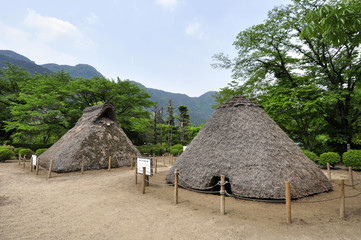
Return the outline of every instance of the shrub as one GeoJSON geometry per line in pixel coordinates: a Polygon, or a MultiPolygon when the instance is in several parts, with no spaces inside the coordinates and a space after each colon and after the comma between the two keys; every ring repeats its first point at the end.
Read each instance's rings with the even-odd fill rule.
{"type": "Polygon", "coordinates": [[[25,154],[26,158],[30,158],[31,157],[33,152],[32,151],[31,149],[28,149],[24,148],[26,149],[21,149],[19,152],[23,157],[25,154]]]}
{"type": "Polygon", "coordinates": [[[343,161],[346,167],[352,167],[358,169],[360,169],[361,167],[361,150],[349,150],[349,151],[344,153],[343,156],[343,161]]]}
{"type": "Polygon", "coordinates": [[[11,159],[14,155],[14,153],[11,149],[7,148],[0,148],[0,161],[3,162],[6,160],[7,160],[11,159]]]}
{"type": "Polygon", "coordinates": [[[172,146],[169,151],[170,151],[170,155],[171,153],[174,157],[175,156],[182,153],[183,151],[183,145],[181,144],[177,144],[173,146],[172,146]]]}
{"type": "Polygon", "coordinates": [[[47,150],[49,148],[40,148],[42,149],[37,149],[36,151],[36,155],[39,156],[47,150]]]}
{"type": "Polygon", "coordinates": [[[320,165],[325,166],[326,166],[328,162],[331,166],[335,166],[336,164],[340,162],[340,155],[338,153],[334,152],[328,152],[320,155],[319,162],[320,165]]]}
{"type": "Polygon", "coordinates": [[[14,152],[17,156],[19,154],[20,150],[25,149],[21,147],[20,148],[16,148],[15,147],[14,152]]]}
{"type": "Polygon", "coordinates": [[[314,153],[307,150],[302,149],[303,153],[311,160],[314,162],[316,162],[317,156],[318,155],[314,153]]]}

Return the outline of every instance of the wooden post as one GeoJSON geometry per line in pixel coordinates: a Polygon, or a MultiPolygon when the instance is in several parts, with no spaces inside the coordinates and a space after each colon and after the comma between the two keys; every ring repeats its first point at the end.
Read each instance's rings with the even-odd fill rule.
{"type": "Polygon", "coordinates": [[[327,163],[327,167],[328,177],[329,181],[331,181],[331,174],[330,165],[328,161],[327,163]]]}
{"type": "Polygon", "coordinates": [[[25,168],[26,159],[26,155],[24,155],[23,160],[23,167],[25,168]]]}
{"type": "Polygon", "coordinates": [[[155,157],[155,175],[157,172],[157,157],[155,157]]]}
{"type": "Polygon", "coordinates": [[[18,165],[20,165],[21,159],[21,154],[19,152],[18,165]]]}
{"type": "Polygon", "coordinates": [[[131,170],[133,170],[134,154],[132,154],[131,159],[131,170]]]}
{"type": "Polygon", "coordinates": [[[349,172],[350,184],[352,187],[353,188],[354,188],[354,184],[353,177],[352,167],[349,167],[349,172]]]}
{"type": "Polygon", "coordinates": [[[33,158],[31,158],[30,161],[30,171],[33,172],[33,158]]]}
{"type": "Polygon", "coordinates": [[[287,219],[287,223],[290,224],[292,223],[291,212],[291,198],[290,183],[291,182],[287,181],[285,183],[285,188],[286,194],[285,192],[286,198],[286,207],[287,219]]]}
{"type": "Polygon", "coordinates": [[[36,167],[36,175],[38,175],[39,169],[39,165],[40,157],[37,158],[36,167]]]}
{"type": "Polygon", "coordinates": [[[174,203],[177,204],[178,204],[178,180],[179,170],[177,169],[176,168],[174,173],[175,175],[174,191],[174,203]]]}
{"type": "Polygon", "coordinates": [[[142,192],[144,195],[145,191],[145,186],[146,172],[146,167],[143,167],[143,170],[142,175],[143,173],[142,178],[142,192]]]}
{"type": "Polygon", "coordinates": [[[50,165],[49,169],[48,178],[52,177],[51,176],[52,169],[53,165],[53,161],[52,159],[50,165]]]}
{"type": "Polygon", "coordinates": [[[137,173],[138,175],[137,170],[137,164],[135,164],[135,186],[137,183],[137,173]]]}
{"type": "Polygon", "coordinates": [[[342,178],[340,181],[340,218],[343,219],[344,219],[345,215],[345,194],[344,185],[344,181],[342,178]]]}
{"type": "Polygon", "coordinates": [[[82,158],[81,170],[81,174],[84,174],[84,155],[82,158]]]}
{"type": "Polygon", "coordinates": [[[111,167],[112,158],[113,157],[109,156],[109,160],[108,171],[110,171],[111,167]]]}
{"type": "Polygon", "coordinates": [[[224,215],[225,213],[225,176],[223,175],[221,175],[221,178],[220,182],[221,188],[220,192],[221,200],[220,202],[221,206],[221,214],[224,215]]]}

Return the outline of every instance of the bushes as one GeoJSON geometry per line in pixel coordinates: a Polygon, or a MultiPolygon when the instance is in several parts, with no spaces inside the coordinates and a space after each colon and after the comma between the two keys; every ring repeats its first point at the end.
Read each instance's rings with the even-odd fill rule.
{"type": "Polygon", "coordinates": [[[343,161],[346,167],[351,167],[359,169],[361,168],[361,150],[350,150],[347,152],[343,153],[343,161]]]}
{"type": "Polygon", "coordinates": [[[336,164],[340,162],[340,155],[338,153],[332,152],[328,152],[320,155],[319,162],[320,165],[325,166],[326,166],[328,162],[331,166],[335,166],[336,164]]]}
{"type": "Polygon", "coordinates": [[[314,153],[307,150],[302,149],[303,153],[311,160],[314,162],[316,162],[317,156],[318,155],[314,153]]]}
{"type": "Polygon", "coordinates": [[[36,151],[36,155],[39,156],[47,150],[49,148],[40,148],[42,149],[37,149],[36,151]]]}
{"type": "Polygon", "coordinates": [[[31,151],[33,150],[29,149],[25,148],[26,149],[22,149],[18,152],[23,156],[24,155],[27,157],[25,158],[30,158],[31,157],[33,152],[31,151]]]}
{"type": "Polygon", "coordinates": [[[137,148],[142,155],[153,155],[153,154],[157,155],[161,155],[166,152],[166,151],[165,147],[162,147],[158,145],[144,145],[142,146],[138,146],[137,148]]]}
{"type": "Polygon", "coordinates": [[[183,145],[181,144],[177,144],[175,145],[170,148],[170,154],[172,154],[174,156],[181,154],[183,151],[183,145]]]}
{"type": "Polygon", "coordinates": [[[0,162],[5,162],[3,161],[8,160],[10,159],[14,156],[14,152],[9,148],[5,147],[1,147],[0,150],[0,162]]]}
{"type": "Polygon", "coordinates": [[[19,155],[20,150],[25,149],[22,147],[18,148],[16,148],[14,149],[14,153],[17,155],[19,155]]]}

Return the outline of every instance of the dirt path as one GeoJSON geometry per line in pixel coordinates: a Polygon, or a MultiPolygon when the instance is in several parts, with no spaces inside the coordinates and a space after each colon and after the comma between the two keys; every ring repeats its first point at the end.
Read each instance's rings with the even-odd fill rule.
{"type": "MultiPolygon", "coordinates": [[[[134,185],[134,172],[128,168],[93,171],[86,171],[84,175],[78,173],[52,174],[52,178],[48,180],[46,171],[40,171],[38,176],[20,166],[14,161],[0,163],[0,239],[279,239],[361,239],[361,196],[346,199],[346,220],[339,219],[339,200],[306,204],[292,202],[292,225],[285,224],[285,204],[263,203],[226,198],[226,215],[221,217],[219,196],[192,192],[180,188],[178,205],[173,204],[173,187],[153,185],[146,188],[146,194],[141,194],[141,184],[134,185]]],[[[338,197],[338,182],[333,182],[335,191],[300,200],[303,202],[327,199],[338,197]]],[[[162,167],[158,169],[159,174],[151,178],[150,182],[163,183],[169,167],[162,167]]],[[[361,192],[361,183],[354,190],[346,185],[346,197],[361,192]]],[[[347,170],[338,170],[333,172],[334,176],[347,178],[347,170]]],[[[354,172],[355,183],[360,183],[360,172],[354,172]]]]}

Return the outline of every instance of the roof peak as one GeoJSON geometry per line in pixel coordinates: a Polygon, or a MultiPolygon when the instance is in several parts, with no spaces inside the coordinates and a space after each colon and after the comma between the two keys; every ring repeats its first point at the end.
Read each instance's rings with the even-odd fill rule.
{"type": "Polygon", "coordinates": [[[234,97],[220,106],[218,107],[220,108],[237,107],[242,106],[246,106],[259,107],[261,106],[247,99],[241,95],[239,95],[234,97]]]}

